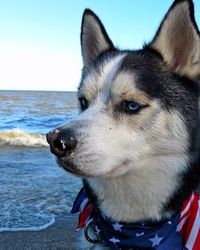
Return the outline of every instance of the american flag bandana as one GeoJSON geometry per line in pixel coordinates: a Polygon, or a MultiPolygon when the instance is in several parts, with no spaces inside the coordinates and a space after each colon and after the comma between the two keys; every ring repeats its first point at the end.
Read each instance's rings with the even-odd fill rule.
{"type": "Polygon", "coordinates": [[[79,212],[79,220],[77,228],[78,229],[82,228],[92,219],[96,231],[110,248],[111,249],[128,249],[133,248],[159,250],[200,250],[200,195],[194,191],[192,194],[184,203],[180,213],[177,213],[174,217],[169,220],[158,223],[145,223],[147,224],[139,223],[134,223],[130,224],[122,223],[117,223],[109,219],[99,211],[94,211],[94,207],[88,198],[86,190],[83,187],[75,200],[72,210],[72,214],[79,212]]]}

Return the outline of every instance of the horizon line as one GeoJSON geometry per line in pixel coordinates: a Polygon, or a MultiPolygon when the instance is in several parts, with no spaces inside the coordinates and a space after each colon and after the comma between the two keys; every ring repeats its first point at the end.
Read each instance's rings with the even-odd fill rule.
{"type": "Polygon", "coordinates": [[[0,89],[0,91],[25,91],[29,92],[27,91],[31,92],[35,92],[33,91],[38,92],[68,92],[75,93],[78,91],[76,90],[52,90],[40,89],[42,90],[38,89],[0,89]]]}

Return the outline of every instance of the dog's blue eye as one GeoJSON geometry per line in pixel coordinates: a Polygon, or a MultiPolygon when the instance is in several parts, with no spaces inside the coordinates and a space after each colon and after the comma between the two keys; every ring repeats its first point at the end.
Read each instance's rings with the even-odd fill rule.
{"type": "Polygon", "coordinates": [[[88,107],[88,100],[87,102],[86,98],[82,97],[83,98],[79,98],[80,107],[82,111],[86,110],[88,107]]]}
{"type": "Polygon", "coordinates": [[[127,102],[126,105],[127,110],[132,113],[137,113],[141,107],[140,105],[134,102],[127,102]]]}

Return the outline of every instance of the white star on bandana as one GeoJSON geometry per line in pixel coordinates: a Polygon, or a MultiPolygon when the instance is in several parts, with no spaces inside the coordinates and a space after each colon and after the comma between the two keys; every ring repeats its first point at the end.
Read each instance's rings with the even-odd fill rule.
{"type": "Polygon", "coordinates": [[[115,244],[120,242],[120,240],[115,238],[115,237],[112,238],[108,240],[112,242],[113,242],[113,244],[117,245],[115,244]]]}
{"type": "Polygon", "coordinates": [[[159,235],[157,233],[154,238],[149,239],[151,242],[152,240],[152,247],[159,245],[161,241],[163,238],[157,236],[159,235]]]}
{"type": "Polygon", "coordinates": [[[121,225],[117,223],[116,223],[112,225],[115,231],[122,231],[122,229],[121,229],[123,225],[121,225]]]}
{"type": "Polygon", "coordinates": [[[144,232],[140,232],[142,233],[136,233],[136,237],[140,237],[144,235],[144,232]]]}

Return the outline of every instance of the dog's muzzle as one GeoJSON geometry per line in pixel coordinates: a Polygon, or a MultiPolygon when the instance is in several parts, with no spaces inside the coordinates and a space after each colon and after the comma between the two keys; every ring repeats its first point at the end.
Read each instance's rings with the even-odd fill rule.
{"type": "Polygon", "coordinates": [[[69,129],[61,129],[63,130],[56,129],[47,133],[46,138],[48,143],[49,143],[51,151],[54,154],[58,157],[62,157],[68,155],[72,153],[76,147],[77,143],[77,141],[74,134],[72,130],[72,129],[67,128],[69,129]]]}

